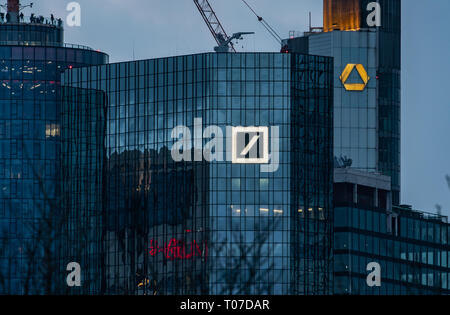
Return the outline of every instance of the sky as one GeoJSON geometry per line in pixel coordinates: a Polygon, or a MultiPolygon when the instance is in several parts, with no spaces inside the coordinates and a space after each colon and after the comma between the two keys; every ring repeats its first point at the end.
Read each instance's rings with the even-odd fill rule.
{"type": "MultiPolygon", "coordinates": [[[[414,209],[435,213],[437,203],[443,206],[443,214],[450,216],[450,191],[444,176],[450,173],[450,83],[449,75],[450,71],[450,0],[402,0],[402,195],[402,203],[412,205],[414,209]]],[[[111,62],[145,59],[212,51],[215,43],[192,0],[78,0],[81,7],[81,27],[65,27],[65,42],[85,45],[108,52],[111,62]]],[[[322,0],[247,0],[264,19],[284,38],[288,37],[290,31],[306,31],[308,24],[308,12],[312,12],[312,26],[322,26],[322,0]]],[[[248,30],[257,34],[246,37],[236,48],[240,51],[278,51],[280,47],[258,22],[256,18],[240,0],[209,0],[228,33],[248,30]]],[[[35,0],[32,11],[48,17],[52,13],[65,20],[67,15],[66,7],[70,0],[35,0]]]]}

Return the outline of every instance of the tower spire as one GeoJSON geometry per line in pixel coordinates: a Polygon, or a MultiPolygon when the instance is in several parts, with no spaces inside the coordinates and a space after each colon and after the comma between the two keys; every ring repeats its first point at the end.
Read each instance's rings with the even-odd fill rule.
{"type": "Polygon", "coordinates": [[[7,13],[9,16],[9,22],[16,23],[20,22],[19,21],[20,4],[20,0],[7,0],[7,13]]]}
{"type": "Polygon", "coordinates": [[[7,0],[7,12],[11,14],[12,13],[17,13],[19,12],[20,4],[20,0],[7,0]]]}

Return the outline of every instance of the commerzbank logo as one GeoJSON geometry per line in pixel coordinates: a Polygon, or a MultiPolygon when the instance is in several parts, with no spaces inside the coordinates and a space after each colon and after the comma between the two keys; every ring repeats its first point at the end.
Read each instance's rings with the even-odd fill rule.
{"type": "Polygon", "coordinates": [[[171,131],[171,136],[175,141],[171,149],[171,153],[172,159],[176,162],[198,162],[202,161],[213,162],[230,162],[233,164],[249,164],[260,165],[260,171],[263,173],[271,173],[276,172],[279,168],[279,151],[280,146],[279,139],[279,126],[273,126],[269,127],[265,126],[252,126],[248,127],[240,126],[227,126],[223,128],[214,125],[204,128],[202,118],[196,118],[194,121],[194,128],[193,133],[187,126],[177,126],[171,131]]]}
{"type": "Polygon", "coordinates": [[[364,91],[370,79],[368,75],[366,70],[362,64],[348,64],[345,68],[340,77],[339,77],[342,83],[347,91],[364,91]],[[348,83],[348,80],[351,74],[355,69],[359,75],[363,82],[364,83],[348,83]]]}

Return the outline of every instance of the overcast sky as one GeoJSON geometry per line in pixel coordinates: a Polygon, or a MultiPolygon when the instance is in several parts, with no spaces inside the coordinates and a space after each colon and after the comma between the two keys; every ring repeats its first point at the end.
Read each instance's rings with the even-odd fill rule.
{"type": "MultiPolygon", "coordinates": [[[[402,25],[402,46],[403,50],[402,63],[402,202],[412,205],[416,209],[435,213],[435,204],[442,204],[445,215],[450,215],[450,193],[445,180],[445,175],[450,173],[450,34],[450,0],[403,0],[402,25]]],[[[86,45],[109,53],[111,62],[144,59],[211,51],[215,43],[192,0],[79,0],[82,10],[82,27],[66,27],[66,42],[86,45]]],[[[305,31],[308,24],[308,11],[312,12],[314,26],[322,26],[322,0],[247,0],[272,26],[283,38],[288,36],[290,30],[305,31]]],[[[227,32],[254,31],[255,35],[246,38],[239,47],[239,51],[276,51],[280,48],[240,0],[210,0],[227,32]]],[[[33,12],[48,16],[52,13],[65,20],[67,0],[35,0],[33,12]]],[[[26,16],[32,11],[27,10],[26,16]]]]}

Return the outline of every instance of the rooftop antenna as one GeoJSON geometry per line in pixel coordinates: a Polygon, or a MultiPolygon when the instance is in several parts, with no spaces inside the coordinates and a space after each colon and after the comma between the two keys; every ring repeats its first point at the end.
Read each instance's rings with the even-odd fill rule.
{"type": "Polygon", "coordinates": [[[309,15],[309,32],[312,32],[312,14],[310,10],[309,15]]]}
{"type": "Polygon", "coordinates": [[[309,33],[312,33],[323,32],[323,27],[313,27],[312,24],[312,14],[313,13],[309,12],[309,33]]]}
{"type": "Polygon", "coordinates": [[[436,205],[437,213],[438,216],[442,216],[442,206],[440,205],[436,205]]]}

